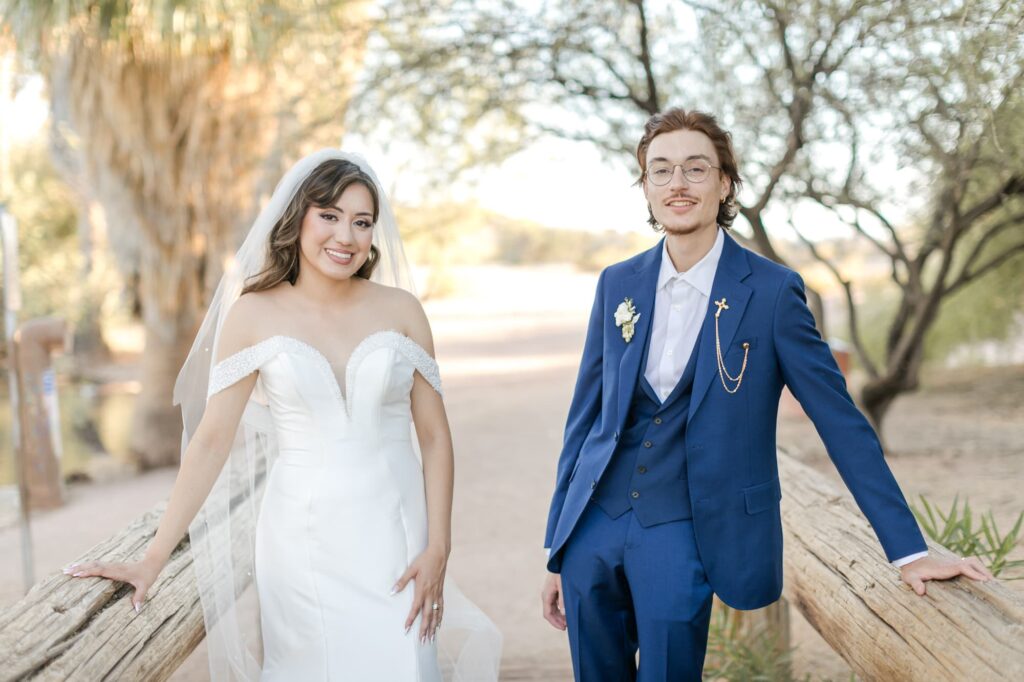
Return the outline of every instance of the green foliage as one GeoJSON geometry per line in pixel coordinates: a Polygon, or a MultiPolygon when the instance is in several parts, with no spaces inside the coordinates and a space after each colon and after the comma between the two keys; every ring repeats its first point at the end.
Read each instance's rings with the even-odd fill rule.
{"type": "Polygon", "coordinates": [[[96,305],[117,306],[120,281],[112,269],[95,268],[86,281],[82,280],[84,262],[78,239],[78,209],[75,198],[50,162],[45,143],[40,139],[14,149],[11,160],[13,183],[8,209],[17,220],[19,235],[19,264],[22,295],[22,309],[18,317],[21,321],[45,315],[57,315],[75,324],[96,305]]]}
{"type": "Polygon", "coordinates": [[[930,360],[940,362],[959,346],[991,340],[1005,340],[1017,327],[1018,317],[1024,308],[1024,254],[1015,260],[1011,260],[989,274],[969,284],[945,301],[935,326],[929,331],[926,341],[926,357],[930,360]]]}
{"type": "MultiPolygon", "coordinates": [[[[792,654],[795,648],[781,649],[776,635],[765,628],[759,628],[749,631],[742,631],[732,608],[715,608],[709,626],[709,638],[704,670],[704,679],[725,682],[796,682],[792,669],[792,654]]],[[[799,682],[811,682],[812,678],[809,673],[799,682]]],[[[850,682],[856,678],[851,673],[850,682]]],[[[829,682],[822,677],[820,682],[829,682]]]]}
{"type": "MultiPolygon", "coordinates": [[[[137,43],[140,35],[187,50],[215,48],[230,44],[233,56],[244,60],[273,58],[281,40],[297,32],[313,31],[333,23],[336,30],[343,12],[352,8],[353,0],[162,0],[0,0],[0,15],[10,21],[17,35],[31,39],[40,36],[44,31],[87,16],[98,38],[127,45],[137,43]]],[[[36,55],[44,42],[22,46],[36,55]]]]}
{"type": "MultiPolygon", "coordinates": [[[[949,511],[945,513],[922,496],[920,498],[923,510],[911,503],[911,508],[925,533],[933,540],[961,556],[977,556],[983,559],[991,572],[997,576],[1008,569],[1024,566],[1024,560],[1008,560],[1007,557],[1017,544],[1024,518],[1024,510],[1020,513],[1014,525],[1005,535],[1000,533],[991,511],[978,517],[974,515],[966,498],[961,508],[957,495],[949,511]],[[976,527],[979,518],[981,523],[976,527]]],[[[1018,576],[1007,580],[1020,579],[1024,576],[1018,576]]]]}
{"type": "Polygon", "coordinates": [[[788,682],[793,679],[791,667],[791,650],[779,650],[777,637],[768,630],[759,629],[749,633],[738,633],[732,622],[732,610],[717,608],[710,623],[708,645],[704,674],[707,679],[741,682],[753,681],[776,682],[788,682]]]}

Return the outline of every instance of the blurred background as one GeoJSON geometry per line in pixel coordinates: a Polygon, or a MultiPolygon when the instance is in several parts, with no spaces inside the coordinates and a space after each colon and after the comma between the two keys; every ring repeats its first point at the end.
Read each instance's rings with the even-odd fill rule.
{"type": "MultiPolygon", "coordinates": [[[[916,511],[940,509],[977,541],[991,523],[990,559],[1019,574],[1024,442],[1024,9],[1020,0],[817,1],[418,0],[0,0],[0,188],[7,381],[0,390],[0,610],[17,602],[30,587],[166,498],[175,477],[181,425],[170,391],[224,265],[282,173],[296,159],[324,145],[366,155],[396,203],[403,236],[435,334],[458,457],[452,574],[505,632],[504,678],[560,680],[570,677],[566,639],[540,619],[543,528],[564,424],[597,275],[603,267],[653,246],[634,150],[647,117],[672,105],[710,111],[732,132],[744,183],[734,235],[748,247],[802,273],[820,329],[836,350],[856,400],[883,437],[890,465],[916,511]],[[965,498],[976,512],[963,527],[965,498]]],[[[846,679],[851,668],[796,614],[790,652],[771,664],[778,678],[846,679]]],[[[838,480],[814,429],[791,398],[783,399],[779,444],[801,461],[838,480]]],[[[202,647],[178,670],[178,679],[206,679],[202,647]]]]}

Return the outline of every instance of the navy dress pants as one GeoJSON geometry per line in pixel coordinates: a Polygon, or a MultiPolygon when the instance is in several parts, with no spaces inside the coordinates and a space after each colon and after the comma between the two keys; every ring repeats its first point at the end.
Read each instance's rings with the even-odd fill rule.
{"type": "Polygon", "coordinates": [[[561,578],[573,666],[576,682],[700,682],[705,655],[713,594],[699,557],[691,518],[643,528],[631,510],[613,520],[596,503],[590,502],[563,549],[561,578]],[[635,664],[639,648],[639,667],[635,664]]]}

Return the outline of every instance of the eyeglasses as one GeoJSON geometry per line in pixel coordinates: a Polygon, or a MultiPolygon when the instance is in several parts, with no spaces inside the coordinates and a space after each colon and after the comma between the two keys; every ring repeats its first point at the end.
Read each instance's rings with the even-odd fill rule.
{"type": "Polygon", "coordinates": [[[672,180],[676,166],[682,167],[682,173],[686,180],[692,183],[702,183],[707,179],[712,168],[722,170],[719,166],[714,166],[703,160],[697,159],[688,161],[682,164],[671,164],[660,162],[652,164],[647,170],[646,175],[652,184],[660,186],[666,185],[672,180]]]}

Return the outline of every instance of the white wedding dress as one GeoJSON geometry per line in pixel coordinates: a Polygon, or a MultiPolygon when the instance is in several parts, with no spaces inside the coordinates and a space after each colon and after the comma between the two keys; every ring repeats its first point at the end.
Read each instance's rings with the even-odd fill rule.
{"type": "Polygon", "coordinates": [[[400,332],[387,330],[371,334],[359,343],[339,377],[321,352],[301,340],[285,335],[272,336],[217,363],[211,375],[208,394],[213,395],[258,370],[258,387],[269,410],[279,453],[268,477],[255,531],[255,572],[263,644],[262,681],[337,681],[438,682],[442,679],[435,642],[419,643],[419,618],[407,634],[403,625],[412,605],[414,583],[393,597],[390,593],[395,582],[427,544],[427,518],[422,467],[412,441],[410,393],[417,371],[440,393],[438,365],[422,347],[400,332]]]}

